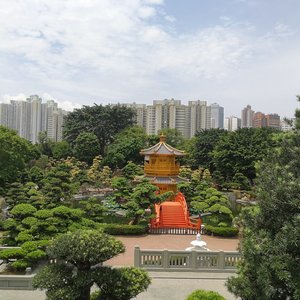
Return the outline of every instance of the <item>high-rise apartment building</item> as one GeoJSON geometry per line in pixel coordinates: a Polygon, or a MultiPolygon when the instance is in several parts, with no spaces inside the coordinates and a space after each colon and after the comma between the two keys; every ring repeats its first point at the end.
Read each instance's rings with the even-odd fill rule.
{"type": "Polygon", "coordinates": [[[157,134],[161,129],[170,128],[178,129],[186,138],[190,138],[195,135],[196,132],[202,129],[216,128],[220,125],[222,129],[225,121],[223,120],[224,114],[224,108],[215,103],[212,107],[207,105],[206,101],[189,101],[187,105],[183,105],[180,100],[168,99],[163,100],[154,100],[152,105],[146,106],[140,103],[140,112],[138,111],[139,107],[137,104],[126,104],[126,106],[134,108],[137,113],[137,124],[145,128],[148,135],[149,134],[157,134]],[[140,122],[138,117],[139,115],[144,117],[140,117],[140,122]],[[213,120],[211,116],[213,111],[213,120]]]}
{"type": "Polygon", "coordinates": [[[38,143],[39,133],[42,131],[41,128],[42,123],[41,122],[42,110],[41,112],[42,99],[37,95],[33,95],[26,99],[31,105],[31,118],[30,127],[31,125],[30,132],[30,139],[32,143],[38,143]]]}
{"type": "Polygon", "coordinates": [[[264,113],[260,112],[256,112],[254,113],[253,122],[253,127],[258,128],[266,127],[266,117],[264,113]]]}
{"type": "Polygon", "coordinates": [[[138,104],[134,102],[135,103],[129,103],[123,104],[127,107],[134,109],[136,113],[135,120],[134,120],[137,125],[141,127],[146,128],[147,113],[146,104],[138,104]]]}
{"type": "Polygon", "coordinates": [[[209,108],[207,106],[207,102],[198,100],[196,101],[190,101],[188,102],[189,112],[189,116],[190,128],[188,138],[189,136],[189,138],[194,136],[196,132],[202,129],[208,129],[211,127],[210,120],[211,122],[210,112],[209,108]]]}
{"type": "Polygon", "coordinates": [[[241,119],[237,117],[233,116],[225,118],[225,120],[224,129],[230,131],[234,131],[239,129],[240,127],[241,129],[241,119]]]}
{"type": "Polygon", "coordinates": [[[257,112],[254,114],[253,123],[253,127],[260,128],[265,127],[269,127],[280,130],[280,116],[277,114],[269,114],[265,115],[265,114],[261,112],[257,112]]]}
{"type": "Polygon", "coordinates": [[[211,128],[219,128],[223,129],[224,127],[224,108],[220,106],[216,103],[214,103],[209,106],[210,113],[211,125],[210,129],[211,128]]]}
{"type": "Polygon", "coordinates": [[[188,111],[186,106],[182,105],[180,100],[168,99],[162,100],[154,100],[153,105],[147,106],[146,111],[146,130],[147,134],[157,134],[161,129],[168,128],[175,128],[179,130],[185,137],[188,131],[186,124],[188,116],[188,111]]]}
{"type": "Polygon", "coordinates": [[[54,141],[58,141],[62,140],[62,128],[63,118],[66,112],[58,108],[56,103],[52,100],[42,104],[42,99],[36,95],[32,95],[25,100],[27,101],[11,100],[10,104],[4,103],[0,103],[0,125],[16,130],[19,136],[29,140],[33,143],[38,143],[39,133],[45,131],[47,132],[47,136],[54,141]]]}
{"type": "Polygon", "coordinates": [[[266,118],[266,126],[269,127],[280,130],[281,126],[280,128],[280,116],[277,114],[269,114],[265,116],[266,118]]]}
{"type": "Polygon", "coordinates": [[[253,127],[253,125],[254,111],[252,110],[250,105],[248,105],[242,110],[241,115],[241,128],[249,128],[253,127]]]}

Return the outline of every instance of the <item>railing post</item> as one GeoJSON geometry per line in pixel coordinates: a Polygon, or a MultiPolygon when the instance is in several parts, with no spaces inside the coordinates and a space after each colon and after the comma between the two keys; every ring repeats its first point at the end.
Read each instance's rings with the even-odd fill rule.
{"type": "Polygon", "coordinates": [[[221,250],[218,254],[218,263],[217,265],[219,269],[225,269],[225,253],[222,251],[221,250]]]}
{"type": "Polygon", "coordinates": [[[192,248],[190,259],[191,257],[190,264],[190,268],[193,269],[197,269],[197,253],[194,248],[193,250],[192,248]]]}
{"type": "Polygon", "coordinates": [[[162,267],[165,269],[169,268],[169,257],[168,253],[169,254],[167,249],[164,249],[163,252],[163,262],[162,267]]]}
{"type": "Polygon", "coordinates": [[[139,246],[135,246],[134,251],[134,267],[140,267],[141,265],[140,249],[140,247],[139,246]]]}

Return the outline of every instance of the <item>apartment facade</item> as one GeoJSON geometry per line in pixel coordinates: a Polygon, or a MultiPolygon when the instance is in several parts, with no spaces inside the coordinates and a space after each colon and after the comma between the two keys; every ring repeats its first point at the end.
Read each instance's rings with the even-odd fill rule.
{"type": "Polygon", "coordinates": [[[241,119],[237,117],[233,116],[225,118],[224,129],[230,131],[235,131],[241,128],[241,119]]]}
{"type": "Polygon", "coordinates": [[[251,107],[252,106],[248,105],[242,110],[241,115],[241,128],[249,128],[253,127],[253,124],[254,112],[251,107]]]}
{"type": "Polygon", "coordinates": [[[146,134],[157,134],[161,129],[168,128],[176,129],[182,133],[184,137],[189,138],[193,137],[197,131],[203,129],[218,128],[215,126],[224,126],[224,108],[216,104],[213,105],[213,110],[211,106],[207,106],[207,102],[198,100],[193,101],[189,101],[187,105],[182,104],[181,100],[169,99],[162,100],[154,100],[152,105],[138,104],[123,104],[136,110],[136,124],[146,129],[146,134]],[[213,111],[214,120],[212,125],[212,111],[213,111]]]}
{"type": "Polygon", "coordinates": [[[42,103],[42,99],[37,95],[32,95],[25,100],[27,101],[15,100],[11,100],[10,103],[0,103],[0,125],[2,125],[17,131],[18,135],[34,143],[38,143],[39,133],[46,131],[48,137],[55,141],[62,141],[62,131],[63,119],[67,112],[57,107],[57,103],[51,100],[46,103],[42,103]]]}
{"type": "Polygon", "coordinates": [[[211,126],[210,128],[218,128],[223,129],[224,127],[224,108],[219,105],[220,104],[214,103],[212,104],[211,104],[209,108],[210,112],[211,126]]]}

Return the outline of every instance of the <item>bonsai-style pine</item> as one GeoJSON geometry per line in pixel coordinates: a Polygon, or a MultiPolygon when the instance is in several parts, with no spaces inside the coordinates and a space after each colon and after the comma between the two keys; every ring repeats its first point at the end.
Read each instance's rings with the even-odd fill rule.
{"type": "Polygon", "coordinates": [[[144,271],[134,268],[124,268],[116,269],[102,266],[103,262],[125,251],[123,244],[119,241],[101,231],[85,230],[87,231],[78,231],[62,235],[55,239],[52,244],[48,247],[47,252],[50,258],[55,259],[57,262],[46,266],[34,277],[33,286],[36,288],[46,289],[47,299],[52,300],[56,299],[77,300],[89,300],[91,287],[95,284],[99,287],[99,293],[92,299],[114,299],[125,300],[130,299],[146,289],[150,283],[150,279],[144,271]],[[114,279],[115,283],[116,289],[114,286],[114,279]]]}

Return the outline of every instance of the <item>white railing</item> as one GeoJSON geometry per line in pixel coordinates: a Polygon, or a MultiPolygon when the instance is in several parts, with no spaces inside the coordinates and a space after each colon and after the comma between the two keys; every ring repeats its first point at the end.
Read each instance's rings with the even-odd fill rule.
{"type": "MultiPolygon", "coordinates": [[[[179,228],[171,227],[173,228],[161,227],[157,228],[153,227],[154,228],[149,228],[148,232],[151,234],[163,234],[182,235],[195,235],[200,231],[196,228],[179,228]]],[[[202,233],[201,231],[200,233],[202,233]]]]}
{"type": "Polygon", "coordinates": [[[236,251],[229,252],[217,251],[194,251],[196,250],[189,251],[167,250],[142,250],[136,245],[134,253],[134,266],[137,267],[155,271],[173,270],[176,271],[203,271],[216,270],[235,271],[238,263],[241,259],[240,253],[236,251]]]}

